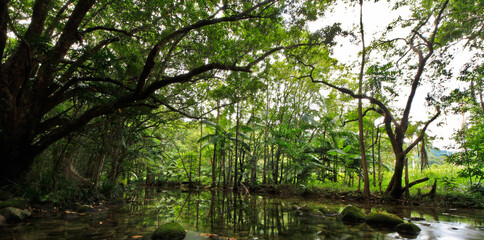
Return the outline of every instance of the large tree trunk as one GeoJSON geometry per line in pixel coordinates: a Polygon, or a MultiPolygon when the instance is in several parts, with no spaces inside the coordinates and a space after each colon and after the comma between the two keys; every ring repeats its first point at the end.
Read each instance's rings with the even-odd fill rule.
{"type": "Polygon", "coordinates": [[[402,183],[402,179],[404,167],[404,163],[406,155],[402,153],[396,153],[396,158],[393,177],[392,178],[385,192],[385,194],[394,198],[397,199],[401,197],[403,192],[402,183]]]}
{"type": "MultiPolygon", "coordinates": [[[[5,184],[14,183],[25,175],[30,168],[35,158],[39,153],[38,148],[31,146],[31,138],[27,136],[25,137],[17,137],[15,131],[10,131],[6,132],[0,132],[0,154],[1,158],[0,177],[0,184],[4,185],[5,184]]],[[[28,135],[24,133],[23,136],[28,135]]]]}

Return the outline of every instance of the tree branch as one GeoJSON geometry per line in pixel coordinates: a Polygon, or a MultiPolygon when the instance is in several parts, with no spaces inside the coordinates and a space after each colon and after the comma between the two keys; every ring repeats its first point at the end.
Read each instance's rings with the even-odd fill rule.
{"type": "Polygon", "coordinates": [[[102,12],[116,0],[110,0],[109,2],[101,4],[103,5],[93,13],[91,13],[81,26],[81,28],[85,28],[90,22],[102,12]]]}
{"type": "Polygon", "coordinates": [[[275,0],[268,0],[250,8],[242,13],[231,16],[219,18],[205,19],[199,21],[191,25],[182,28],[175,31],[164,38],[154,45],[149,54],[146,60],[142,71],[139,77],[134,95],[134,96],[138,96],[142,91],[145,86],[146,81],[155,65],[155,58],[158,54],[161,48],[169,42],[177,37],[188,33],[195,29],[199,29],[206,26],[213,25],[224,22],[230,22],[241,21],[239,20],[254,18],[253,16],[250,16],[247,14],[275,0]]]}
{"type": "Polygon", "coordinates": [[[139,38],[139,37],[134,35],[132,31],[128,31],[120,29],[113,28],[102,26],[98,26],[94,27],[88,28],[83,31],[81,31],[81,34],[84,34],[89,33],[95,31],[102,30],[107,31],[120,33],[126,35],[126,36],[135,37],[139,38]]]}
{"type": "Polygon", "coordinates": [[[428,121],[427,121],[416,140],[410,145],[405,149],[404,153],[405,155],[409,153],[423,138],[426,130],[431,123],[435,120],[437,119],[441,112],[440,109],[441,108],[437,106],[437,113],[428,121]]]}
{"type": "Polygon", "coordinates": [[[47,28],[44,32],[43,35],[45,37],[51,37],[53,33],[53,32],[58,25],[62,17],[64,12],[67,10],[68,6],[74,2],[74,0],[69,0],[61,7],[52,21],[52,23],[47,28]]]}
{"type": "MultiPolygon", "coordinates": [[[[30,43],[42,33],[49,8],[49,0],[37,0],[34,4],[33,11],[30,24],[26,32],[23,37],[19,37],[20,41],[15,53],[7,60],[5,68],[9,75],[20,76],[15,78],[15,80],[7,83],[11,89],[16,89],[11,93],[11,97],[19,98],[21,99],[25,89],[21,86],[29,80],[32,67],[32,55],[35,50],[31,48],[30,43]]],[[[8,9],[5,16],[7,21],[9,22],[8,9]]],[[[11,29],[15,32],[14,28],[11,29]]]]}
{"type": "Polygon", "coordinates": [[[417,184],[428,181],[429,179],[430,178],[426,177],[422,179],[421,179],[411,182],[406,186],[402,188],[402,192],[408,191],[406,190],[417,184]]]}
{"type": "MultiPolygon", "coordinates": [[[[419,61],[418,68],[413,80],[410,93],[407,99],[407,101],[401,121],[402,130],[404,134],[408,127],[408,121],[410,113],[412,103],[422,76],[427,61],[433,54],[433,47],[437,30],[438,32],[441,16],[449,1],[450,0],[446,0],[446,1],[441,8],[434,22],[434,28],[432,33],[428,40],[425,41],[428,49],[428,53],[427,53],[424,58],[422,50],[416,48],[413,44],[413,40],[410,41],[410,46],[413,50],[413,51],[417,53],[419,57],[419,61]]],[[[424,37],[419,34],[418,29],[413,31],[415,35],[419,36],[420,38],[425,39],[424,37]]],[[[425,22],[429,21],[427,19],[425,22]]],[[[422,27],[423,25],[419,26],[422,27]]]]}
{"type": "Polygon", "coordinates": [[[195,116],[180,110],[172,106],[166,102],[158,99],[153,96],[152,99],[154,99],[156,103],[157,103],[164,106],[170,110],[170,111],[175,112],[183,116],[187,117],[191,119],[194,119],[199,120],[203,118],[196,116],[195,116]]]}
{"type": "MultiPolygon", "coordinates": [[[[373,108],[369,108],[367,109],[363,112],[362,117],[365,117],[366,115],[369,111],[373,111],[378,113],[383,116],[384,114],[384,112],[380,109],[373,108]]],[[[357,119],[348,120],[343,122],[343,126],[344,126],[348,123],[358,121],[358,117],[357,119]]]]}
{"type": "Polygon", "coordinates": [[[87,13],[91,8],[95,2],[95,0],[86,0],[84,1],[79,1],[76,5],[71,15],[65,25],[61,35],[59,39],[50,53],[49,52],[50,57],[44,62],[39,70],[37,81],[35,84],[35,88],[39,90],[38,92],[41,93],[42,87],[46,81],[50,81],[52,75],[55,71],[55,69],[63,58],[71,46],[77,39],[78,28],[83,19],[87,13]]]}
{"type": "Polygon", "coordinates": [[[28,29],[24,36],[25,40],[29,42],[31,41],[42,33],[47,15],[50,8],[49,7],[50,0],[36,0],[33,7],[33,12],[30,24],[28,29]]]}
{"type": "Polygon", "coordinates": [[[395,120],[393,116],[385,104],[384,104],[375,98],[364,95],[355,94],[352,90],[346,88],[340,87],[338,87],[325,81],[321,81],[314,80],[311,75],[311,77],[312,81],[316,83],[323,83],[323,84],[339,91],[345,94],[347,94],[356,99],[366,99],[370,101],[370,103],[376,104],[384,113],[384,121],[387,133],[392,143],[392,145],[397,146],[396,141],[395,133],[394,133],[392,128],[391,123],[395,124],[397,130],[399,127],[398,123],[395,120]]]}
{"type": "MultiPolygon", "coordinates": [[[[211,64],[207,64],[193,69],[187,73],[178,75],[173,77],[164,77],[162,80],[154,82],[147,87],[141,94],[137,95],[130,93],[122,96],[111,102],[95,106],[87,110],[80,116],[76,119],[67,122],[63,125],[44,135],[44,137],[35,143],[36,148],[41,151],[57,140],[67,135],[67,134],[84,126],[95,117],[111,113],[118,109],[128,107],[135,102],[143,100],[149,97],[157,90],[166,86],[177,83],[182,83],[190,81],[193,77],[215,70],[251,72],[249,66],[254,65],[250,63],[246,66],[239,67],[239,66],[226,65],[218,63],[213,63],[211,64]]],[[[279,51],[280,50],[285,48],[278,47],[279,51]]],[[[269,52],[273,53],[274,51],[270,50],[269,52]]],[[[258,58],[254,61],[260,61],[258,58]]],[[[263,56],[267,56],[267,54],[263,54],[263,56]]]]}

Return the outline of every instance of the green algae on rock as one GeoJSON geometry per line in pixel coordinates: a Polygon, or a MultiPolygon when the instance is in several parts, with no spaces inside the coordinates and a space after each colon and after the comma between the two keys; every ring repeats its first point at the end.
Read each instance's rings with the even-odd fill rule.
{"type": "Polygon", "coordinates": [[[340,213],[339,217],[342,221],[347,222],[355,222],[353,223],[363,222],[365,219],[365,214],[359,209],[351,205],[349,205],[340,213]]]}
{"type": "Polygon", "coordinates": [[[421,231],[420,227],[419,227],[413,223],[409,222],[410,223],[404,223],[398,224],[395,228],[396,231],[400,234],[404,236],[408,235],[413,236],[414,236],[418,235],[421,231]]]}
{"type": "Polygon", "coordinates": [[[164,224],[157,228],[151,237],[152,240],[181,240],[185,238],[186,234],[185,230],[179,223],[175,222],[172,222],[164,224]]]}
{"type": "Polygon", "coordinates": [[[378,213],[371,213],[367,215],[365,222],[369,225],[371,226],[384,227],[392,228],[404,222],[401,218],[393,214],[381,212],[376,212],[378,213]]]}

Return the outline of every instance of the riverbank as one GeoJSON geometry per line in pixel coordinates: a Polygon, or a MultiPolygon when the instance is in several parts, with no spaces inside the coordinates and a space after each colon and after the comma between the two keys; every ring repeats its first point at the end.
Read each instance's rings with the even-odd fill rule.
{"type": "Polygon", "coordinates": [[[373,192],[370,199],[365,199],[362,197],[362,193],[356,190],[348,190],[328,189],[316,187],[309,187],[290,185],[260,185],[250,189],[251,192],[259,194],[269,194],[281,197],[290,196],[298,196],[306,198],[317,199],[324,201],[339,201],[351,203],[356,203],[393,205],[413,207],[451,208],[469,208],[484,209],[484,196],[477,194],[462,193],[456,192],[441,193],[437,192],[435,195],[411,194],[407,197],[404,196],[400,199],[387,199],[380,193],[373,192]]]}
{"type": "MultiPolygon", "coordinates": [[[[320,200],[324,202],[331,201],[340,201],[350,203],[390,205],[413,207],[448,208],[467,208],[484,209],[484,196],[478,193],[467,193],[451,191],[443,193],[437,190],[434,194],[416,194],[412,193],[408,196],[403,196],[399,199],[388,199],[381,193],[372,191],[370,199],[363,198],[361,191],[348,189],[326,188],[297,185],[261,185],[240,188],[238,192],[242,194],[252,193],[266,195],[281,197],[302,197],[308,199],[320,200]]],[[[232,188],[224,189],[219,188],[213,189],[206,186],[189,186],[182,184],[167,184],[160,187],[172,190],[177,189],[181,189],[185,191],[200,190],[234,191],[232,188]]]]}

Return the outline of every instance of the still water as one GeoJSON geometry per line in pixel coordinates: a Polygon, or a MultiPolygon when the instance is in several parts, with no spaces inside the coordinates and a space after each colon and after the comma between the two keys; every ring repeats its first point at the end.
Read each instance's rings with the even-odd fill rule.
{"type": "Polygon", "coordinates": [[[366,224],[346,225],[334,216],[348,204],[341,202],[323,202],[292,198],[280,198],[256,195],[241,195],[228,192],[193,192],[167,191],[148,188],[124,193],[124,201],[104,205],[93,211],[82,213],[67,209],[54,213],[46,213],[44,217],[31,219],[21,223],[0,227],[0,239],[28,240],[33,239],[150,239],[150,235],[159,225],[171,221],[177,221],[188,231],[186,240],[216,239],[269,239],[306,240],[349,239],[414,239],[431,240],[435,239],[456,240],[466,239],[480,240],[484,239],[484,210],[444,209],[415,209],[362,205],[358,206],[367,212],[385,210],[406,219],[413,218],[422,219],[414,222],[423,230],[417,237],[407,238],[389,230],[373,229],[366,224]]]}

